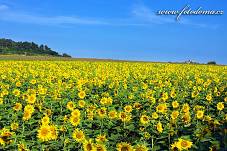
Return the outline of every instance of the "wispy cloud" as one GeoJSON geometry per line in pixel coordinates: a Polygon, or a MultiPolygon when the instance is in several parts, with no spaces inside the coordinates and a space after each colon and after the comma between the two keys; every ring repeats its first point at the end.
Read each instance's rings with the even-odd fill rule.
{"type": "Polygon", "coordinates": [[[0,5],[0,11],[3,11],[8,9],[9,7],[6,5],[0,5]]]}
{"type": "Polygon", "coordinates": [[[47,16],[37,15],[29,13],[16,11],[17,10],[12,10],[6,5],[1,5],[0,3],[0,20],[5,21],[24,23],[35,24],[40,25],[57,26],[78,25],[95,25],[116,26],[148,26],[158,24],[178,24],[176,23],[187,25],[199,27],[209,27],[209,26],[205,24],[195,23],[190,20],[184,19],[183,18],[180,22],[176,22],[174,18],[169,16],[160,16],[156,15],[156,13],[144,5],[135,5],[132,10],[131,12],[132,16],[128,18],[105,19],[94,18],[90,18],[75,16],[47,16]]]}
{"type": "Polygon", "coordinates": [[[121,19],[123,18],[112,19],[108,19],[90,18],[74,16],[49,16],[35,15],[30,13],[15,11],[16,10],[13,11],[6,6],[4,6],[8,8],[0,10],[0,20],[14,22],[25,23],[43,25],[54,26],[58,26],[77,25],[94,25],[123,26],[142,26],[146,24],[144,24],[139,22],[135,22],[135,20],[131,18],[127,18],[121,19]]]}
{"type": "Polygon", "coordinates": [[[86,19],[78,17],[64,16],[38,16],[26,14],[21,14],[7,13],[7,15],[5,16],[0,16],[2,20],[12,21],[26,23],[38,24],[45,25],[54,25],[79,24],[96,25],[104,25],[108,24],[108,23],[101,21],[93,19],[86,19]]]}
{"type": "Polygon", "coordinates": [[[83,18],[72,16],[45,16],[33,15],[25,13],[12,11],[5,5],[0,5],[0,20],[15,22],[27,23],[45,25],[57,25],[76,24],[84,24],[91,25],[89,24],[96,25],[105,25],[109,23],[95,19],[91,19],[83,18]]]}
{"type": "Polygon", "coordinates": [[[173,18],[164,18],[160,16],[157,16],[152,10],[147,7],[143,5],[135,5],[132,11],[132,13],[134,16],[135,17],[141,21],[146,22],[148,24],[161,24],[170,23],[174,23],[174,22],[173,18]]]}

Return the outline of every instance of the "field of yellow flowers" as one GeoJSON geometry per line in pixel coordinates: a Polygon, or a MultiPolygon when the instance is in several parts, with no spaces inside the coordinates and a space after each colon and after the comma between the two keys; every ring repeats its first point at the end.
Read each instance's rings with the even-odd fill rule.
{"type": "Polygon", "coordinates": [[[114,62],[65,61],[0,61],[0,150],[52,150],[99,151],[128,151],[183,150],[197,150],[201,151],[218,150],[227,150],[227,66],[213,66],[199,65],[152,63],[114,62]]]}

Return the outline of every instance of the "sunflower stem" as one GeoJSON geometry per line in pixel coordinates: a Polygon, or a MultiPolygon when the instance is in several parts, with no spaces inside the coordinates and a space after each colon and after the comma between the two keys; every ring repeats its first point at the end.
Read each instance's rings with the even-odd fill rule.
{"type": "Polygon", "coordinates": [[[169,149],[170,151],[170,143],[171,139],[170,141],[171,137],[169,133],[168,136],[169,149]]]}

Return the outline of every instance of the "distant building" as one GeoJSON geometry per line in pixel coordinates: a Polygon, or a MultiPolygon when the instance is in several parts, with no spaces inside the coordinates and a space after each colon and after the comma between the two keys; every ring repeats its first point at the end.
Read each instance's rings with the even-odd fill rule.
{"type": "Polygon", "coordinates": [[[189,61],[185,61],[185,63],[190,64],[194,63],[193,62],[192,60],[187,60],[189,61]]]}

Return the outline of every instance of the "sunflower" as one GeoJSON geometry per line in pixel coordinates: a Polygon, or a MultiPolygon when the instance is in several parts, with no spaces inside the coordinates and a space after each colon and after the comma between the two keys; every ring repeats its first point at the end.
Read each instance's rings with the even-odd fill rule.
{"type": "Polygon", "coordinates": [[[42,125],[48,125],[50,120],[49,121],[49,117],[47,116],[45,116],[41,119],[42,125]]]}
{"type": "Polygon", "coordinates": [[[80,117],[72,116],[71,115],[70,120],[71,124],[74,126],[78,126],[80,123],[80,117]]]}
{"type": "Polygon", "coordinates": [[[144,132],[144,137],[145,139],[149,139],[151,136],[149,132],[144,132]]]}
{"type": "Polygon", "coordinates": [[[140,122],[144,125],[148,124],[150,120],[149,121],[149,116],[145,115],[142,115],[140,118],[140,122]]]}
{"type": "Polygon", "coordinates": [[[47,116],[51,116],[52,112],[51,109],[47,109],[46,108],[45,113],[47,116]]]}
{"type": "Polygon", "coordinates": [[[104,144],[96,144],[96,151],[107,151],[107,150],[104,144]]]}
{"type": "Polygon", "coordinates": [[[18,97],[20,96],[20,90],[16,89],[14,91],[13,89],[13,94],[18,97]]]}
{"type": "Polygon", "coordinates": [[[219,102],[217,105],[217,109],[220,111],[222,111],[224,108],[224,103],[223,102],[219,102]]]}
{"type": "Polygon", "coordinates": [[[91,111],[87,111],[86,117],[87,115],[88,120],[93,120],[94,116],[94,113],[91,111]]]}
{"type": "Polygon", "coordinates": [[[71,101],[70,100],[67,104],[67,109],[71,110],[71,112],[74,108],[74,103],[71,101]]]}
{"type": "Polygon", "coordinates": [[[49,141],[51,138],[50,126],[48,125],[43,125],[39,128],[37,138],[41,140],[42,141],[49,141]]]}
{"type": "Polygon", "coordinates": [[[11,123],[11,128],[14,132],[19,126],[19,124],[17,123],[11,123]]]}
{"type": "Polygon", "coordinates": [[[16,82],[16,86],[19,87],[21,86],[21,82],[17,81],[19,82],[16,82]]]}
{"type": "Polygon", "coordinates": [[[103,97],[102,99],[101,97],[100,104],[104,105],[108,103],[108,99],[105,97],[103,97]]]}
{"type": "Polygon", "coordinates": [[[194,144],[190,141],[183,139],[180,138],[177,143],[176,146],[179,150],[187,150],[192,147],[192,144],[194,144]]]}
{"type": "Polygon", "coordinates": [[[165,102],[168,98],[168,93],[166,92],[165,91],[162,95],[163,102],[164,100],[165,102]]]}
{"type": "Polygon", "coordinates": [[[172,104],[173,108],[178,108],[179,104],[177,101],[173,101],[172,104]]]}
{"type": "Polygon", "coordinates": [[[119,115],[119,119],[124,122],[127,122],[131,120],[131,114],[127,114],[126,112],[120,112],[119,115]]]}
{"type": "Polygon", "coordinates": [[[82,130],[76,129],[75,129],[72,135],[73,139],[74,139],[78,142],[83,142],[85,138],[84,132],[82,130]]]}
{"type": "Polygon", "coordinates": [[[132,106],[131,105],[127,105],[124,107],[124,111],[128,113],[130,113],[132,110],[132,106]]]}
{"type": "Polygon", "coordinates": [[[173,142],[175,143],[171,144],[171,150],[176,151],[177,149],[177,142],[173,142]]]}
{"type": "Polygon", "coordinates": [[[113,110],[111,111],[109,111],[108,116],[110,119],[115,119],[117,116],[117,111],[113,110]]]}
{"type": "Polygon", "coordinates": [[[83,150],[86,151],[96,151],[96,147],[94,143],[93,143],[91,139],[87,141],[86,139],[83,143],[83,150]]]}
{"type": "Polygon", "coordinates": [[[186,112],[184,113],[189,112],[190,108],[188,104],[186,103],[182,105],[184,106],[182,108],[183,112],[186,112]]]}
{"type": "Polygon", "coordinates": [[[37,80],[34,79],[30,80],[30,83],[34,85],[35,83],[36,85],[36,81],[37,80]]]}
{"type": "Polygon", "coordinates": [[[5,142],[0,136],[0,145],[4,147],[5,146],[5,142]]]}
{"type": "Polygon", "coordinates": [[[161,133],[162,133],[163,129],[162,126],[162,122],[161,124],[160,120],[156,126],[158,132],[161,133]]]}
{"type": "Polygon", "coordinates": [[[59,127],[59,130],[62,132],[66,132],[66,127],[62,125],[62,126],[59,127]]]}
{"type": "Polygon", "coordinates": [[[176,96],[176,95],[175,91],[171,91],[170,96],[172,97],[170,98],[175,98],[176,96]]]}
{"type": "Polygon", "coordinates": [[[38,88],[38,93],[42,95],[45,95],[47,91],[47,89],[45,88],[42,87],[38,88]]]}
{"type": "Polygon", "coordinates": [[[26,144],[18,144],[18,151],[28,151],[28,150],[25,145],[26,144]]]}
{"type": "Polygon", "coordinates": [[[78,102],[78,106],[82,108],[84,108],[86,103],[84,100],[79,100],[78,102]]]}
{"type": "Polygon", "coordinates": [[[10,137],[14,134],[11,132],[10,131],[10,130],[6,128],[2,128],[4,129],[1,129],[1,136],[0,134],[1,137],[0,138],[9,137],[10,137]]]}
{"type": "Polygon", "coordinates": [[[137,88],[139,87],[133,86],[132,90],[135,92],[139,89],[137,88]]]}
{"type": "Polygon", "coordinates": [[[133,148],[129,143],[123,142],[119,143],[117,145],[117,151],[133,151],[133,148]]]}
{"type": "Polygon", "coordinates": [[[26,105],[24,109],[24,111],[28,111],[32,113],[35,111],[34,106],[30,105],[26,105]]]}
{"type": "Polygon", "coordinates": [[[204,108],[204,106],[196,105],[195,105],[193,109],[193,110],[197,110],[195,111],[199,110],[203,110],[204,108]]]}
{"type": "Polygon", "coordinates": [[[3,96],[6,95],[10,94],[9,93],[7,90],[3,90],[2,93],[3,96]]]}
{"type": "Polygon", "coordinates": [[[153,120],[154,119],[158,119],[159,115],[158,116],[157,112],[153,112],[152,115],[153,120]]]}
{"type": "Polygon", "coordinates": [[[22,107],[21,103],[16,103],[14,107],[12,108],[16,111],[20,111],[22,108],[22,107]]]}
{"type": "Polygon", "coordinates": [[[98,108],[97,113],[100,118],[104,118],[106,115],[107,110],[106,112],[107,109],[104,107],[103,107],[99,109],[98,108]]]}
{"type": "Polygon", "coordinates": [[[134,97],[134,96],[132,93],[128,95],[128,97],[131,101],[134,97]]]}
{"type": "Polygon", "coordinates": [[[64,145],[68,145],[66,144],[70,143],[70,139],[66,137],[64,140],[64,145]]]}
{"type": "Polygon", "coordinates": [[[127,114],[126,117],[125,122],[129,122],[132,118],[132,115],[131,114],[127,114]]]}
{"type": "Polygon", "coordinates": [[[191,121],[191,117],[190,112],[186,112],[186,114],[185,112],[182,118],[183,122],[185,123],[189,123],[191,121]]]}
{"type": "Polygon", "coordinates": [[[78,94],[78,95],[80,99],[84,99],[86,95],[85,91],[80,91],[78,94]]]}
{"type": "Polygon", "coordinates": [[[196,116],[198,119],[202,119],[204,115],[204,111],[200,110],[198,112],[197,110],[196,116]]]}
{"type": "Polygon", "coordinates": [[[31,104],[35,103],[36,99],[36,95],[34,94],[30,95],[29,95],[27,99],[27,101],[30,105],[31,104]]]}
{"type": "Polygon", "coordinates": [[[107,100],[107,104],[111,105],[113,101],[114,100],[110,97],[108,97],[107,100]]]}
{"type": "Polygon", "coordinates": [[[173,120],[177,119],[177,118],[179,115],[179,111],[174,111],[171,113],[171,117],[173,120]]]}
{"type": "Polygon", "coordinates": [[[221,94],[222,93],[218,92],[217,91],[216,96],[220,96],[221,94]]]}
{"type": "Polygon", "coordinates": [[[23,120],[25,121],[30,119],[32,115],[32,112],[28,110],[25,110],[23,116],[23,120]]]}
{"type": "Polygon", "coordinates": [[[106,139],[106,135],[99,134],[96,138],[96,140],[95,138],[96,142],[101,143],[103,143],[109,140],[106,139]]]}
{"type": "Polygon", "coordinates": [[[133,105],[134,108],[138,110],[143,106],[138,102],[135,102],[133,105]]]}
{"type": "Polygon", "coordinates": [[[207,101],[210,102],[212,101],[212,95],[210,94],[209,93],[206,97],[207,101]]]}
{"type": "Polygon", "coordinates": [[[148,147],[147,149],[146,145],[142,144],[139,144],[134,147],[134,151],[148,151],[148,147]]]}
{"type": "Polygon", "coordinates": [[[166,103],[161,103],[163,104],[159,104],[156,108],[156,112],[163,113],[165,113],[167,111],[167,107],[166,103]]]}
{"type": "Polygon", "coordinates": [[[144,84],[143,82],[142,87],[145,91],[148,87],[149,86],[145,83],[144,84]]]}
{"type": "Polygon", "coordinates": [[[141,130],[139,131],[144,131],[146,129],[143,127],[138,128],[141,130]]]}
{"type": "Polygon", "coordinates": [[[206,115],[208,116],[205,116],[205,120],[209,122],[210,120],[211,122],[212,118],[210,115],[206,115]]]}
{"type": "Polygon", "coordinates": [[[155,97],[150,97],[149,100],[150,98],[149,103],[150,101],[153,105],[157,102],[156,101],[155,97]]]}
{"type": "Polygon", "coordinates": [[[51,136],[50,136],[52,140],[58,139],[57,138],[58,135],[57,128],[55,125],[51,125],[50,128],[50,132],[51,136]]]}
{"type": "Polygon", "coordinates": [[[72,116],[76,117],[80,117],[81,113],[80,114],[80,110],[76,109],[74,109],[71,113],[72,116]]]}

